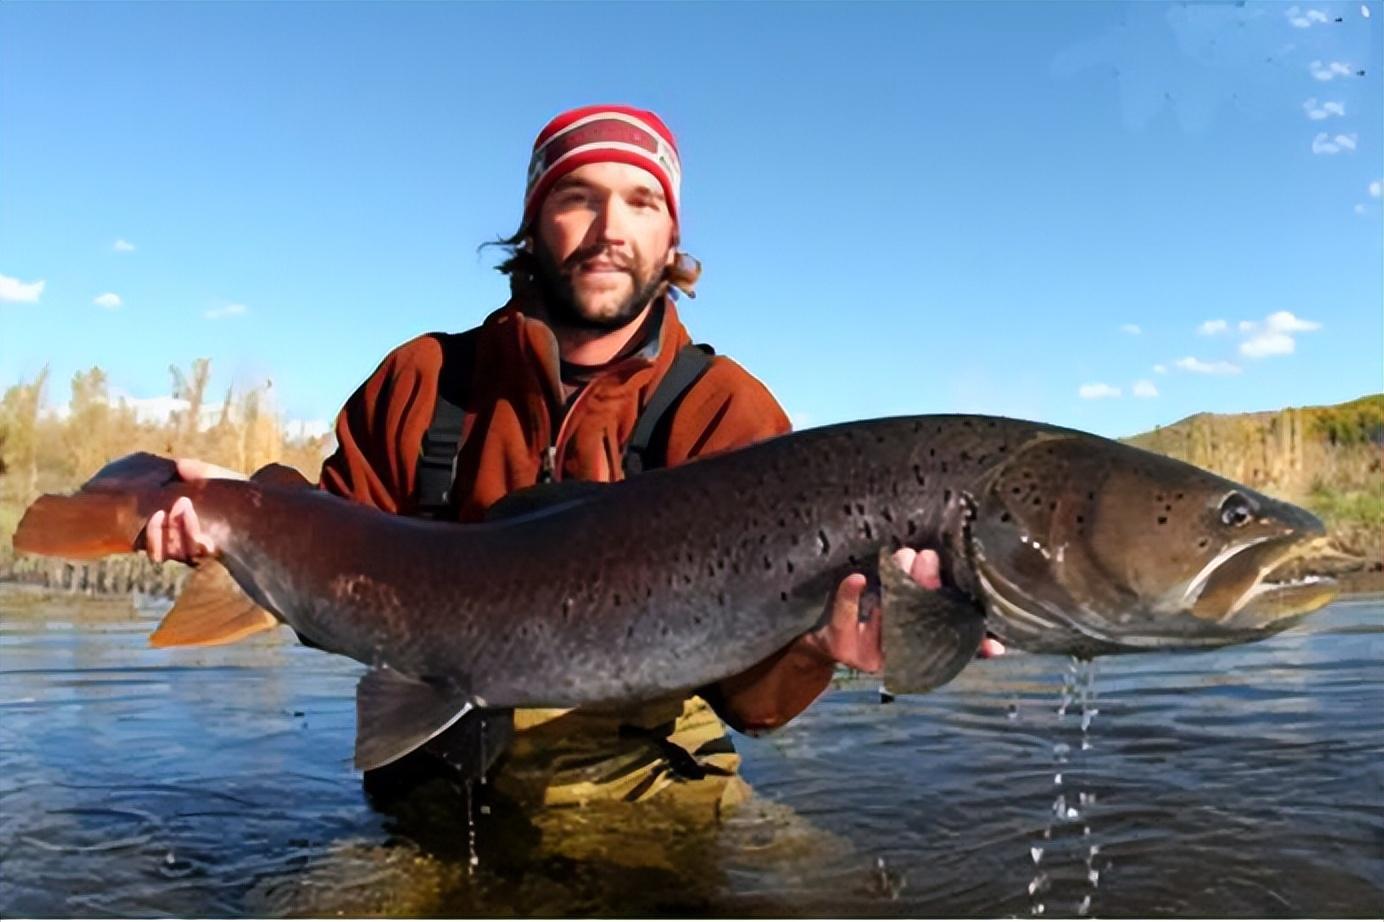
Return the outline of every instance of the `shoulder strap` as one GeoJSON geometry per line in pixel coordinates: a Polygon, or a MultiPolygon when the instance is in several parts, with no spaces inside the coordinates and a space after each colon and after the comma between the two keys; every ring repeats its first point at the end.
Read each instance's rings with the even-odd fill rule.
{"type": "Polygon", "coordinates": [[[474,360],[478,329],[442,337],[443,357],[438,382],[438,393],[432,420],[423,437],[416,469],[416,515],[427,518],[442,517],[450,505],[458,452],[466,415],[464,407],[474,360]]]}
{"type": "Polygon", "coordinates": [[[623,469],[625,477],[631,477],[657,465],[649,446],[660,424],[680,399],[708,368],[715,353],[711,346],[703,344],[689,344],[680,350],[637,421],[623,456],[623,469]]]}

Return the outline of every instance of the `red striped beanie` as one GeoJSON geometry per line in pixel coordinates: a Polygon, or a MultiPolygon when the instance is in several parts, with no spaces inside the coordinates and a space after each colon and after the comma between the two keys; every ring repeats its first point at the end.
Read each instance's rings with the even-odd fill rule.
{"type": "Polygon", "coordinates": [[[524,210],[524,227],[529,226],[539,206],[550,189],[562,176],[583,165],[598,162],[620,162],[640,167],[655,176],[661,184],[673,222],[677,223],[681,168],[674,135],[654,112],[621,105],[598,105],[572,109],[557,116],[544,127],[535,141],[529,167],[524,210]]]}

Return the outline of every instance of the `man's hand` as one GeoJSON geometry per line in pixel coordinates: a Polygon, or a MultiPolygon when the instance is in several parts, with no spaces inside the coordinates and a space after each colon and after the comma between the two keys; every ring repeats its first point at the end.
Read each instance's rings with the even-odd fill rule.
{"type": "MultiPolygon", "coordinates": [[[[830,622],[816,631],[804,635],[793,645],[820,657],[865,672],[878,672],[883,668],[884,662],[881,640],[882,613],[876,604],[865,619],[861,619],[861,601],[868,582],[863,574],[856,573],[845,577],[830,603],[830,622]]],[[[903,548],[894,553],[894,561],[926,589],[940,589],[940,561],[935,551],[903,548]]],[[[1006,650],[998,640],[987,636],[982,641],[977,654],[982,657],[999,656],[1006,650]]]]}
{"type": "MultiPolygon", "coordinates": [[[[159,510],[151,516],[144,530],[145,548],[152,561],[175,560],[188,564],[200,557],[214,554],[216,549],[210,536],[202,529],[191,499],[182,496],[167,510],[159,510]]],[[[244,474],[195,459],[177,459],[178,475],[185,481],[213,479],[248,479],[244,474]]]]}

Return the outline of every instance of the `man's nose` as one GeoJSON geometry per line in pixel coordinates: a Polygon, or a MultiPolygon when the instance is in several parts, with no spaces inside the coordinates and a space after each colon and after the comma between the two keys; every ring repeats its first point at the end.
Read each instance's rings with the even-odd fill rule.
{"type": "Polygon", "coordinates": [[[597,210],[596,219],[593,223],[592,232],[598,242],[619,245],[625,242],[628,212],[622,200],[617,196],[612,195],[605,198],[597,210]]]}

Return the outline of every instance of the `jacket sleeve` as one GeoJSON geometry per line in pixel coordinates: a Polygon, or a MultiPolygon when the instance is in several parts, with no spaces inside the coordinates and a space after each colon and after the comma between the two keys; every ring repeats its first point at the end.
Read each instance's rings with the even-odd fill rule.
{"type": "Polygon", "coordinates": [[[368,379],[352,394],[338,415],[335,428],[337,449],[322,465],[318,485],[329,492],[392,513],[409,513],[415,487],[416,463],[422,439],[430,423],[437,396],[437,379],[442,357],[442,346],[432,334],[417,338],[391,352],[368,379]]]}
{"type": "MultiPolygon", "coordinates": [[[[787,416],[765,386],[731,360],[719,357],[682,401],[673,421],[668,444],[668,466],[710,454],[740,448],[792,430],[787,416]]],[[[740,732],[757,732],[781,726],[806,708],[829,685],[836,664],[790,645],[747,671],[698,691],[725,721],[740,732]]]]}

